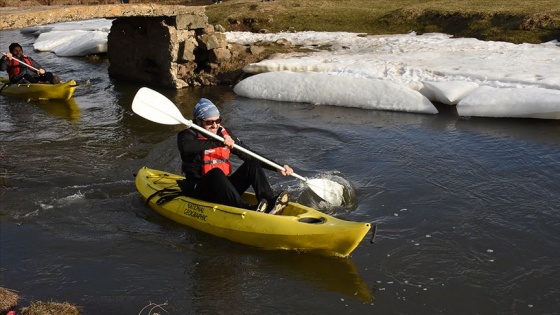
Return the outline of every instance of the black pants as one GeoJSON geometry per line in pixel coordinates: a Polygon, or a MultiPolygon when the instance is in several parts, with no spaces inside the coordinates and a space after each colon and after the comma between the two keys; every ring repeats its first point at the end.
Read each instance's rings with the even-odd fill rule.
{"type": "Polygon", "coordinates": [[[42,75],[38,76],[34,76],[30,74],[25,74],[23,77],[15,79],[13,83],[19,83],[24,79],[29,83],[48,82],[52,84],[54,83],[54,75],[50,72],[46,72],[42,75]]]}
{"type": "Polygon", "coordinates": [[[237,207],[250,209],[254,209],[255,205],[251,206],[241,199],[241,195],[251,186],[256,194],[257,200],[266,199],[271,206],[274,202],[274,196],[263,169],[257,160],[251,160],[244,163],[232,174],[228,178],[221,169],[213,169],[204,175],[197,184],[191,196],[195,198],[216,203],[237,207]]]}

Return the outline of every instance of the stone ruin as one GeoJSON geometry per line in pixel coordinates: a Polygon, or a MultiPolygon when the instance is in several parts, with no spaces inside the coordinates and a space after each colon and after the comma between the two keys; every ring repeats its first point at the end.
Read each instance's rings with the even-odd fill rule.
{"type": "Polygon", "coordinates": [[[116,79],[143,83],[154,86],[158,86],[178,89],[191,86],[203,86],[216,85],[221,83],[217,77],[221,70],[221,65],[228,62],[232,58],[232,54],[239,55],[235,50],[248,50],[238,45],[228,45],[224,31],[218,33],[213,26],[208,24],[207,16],[194,13],[187,13],[175,16],[159,17],[135,17],[117,18],[113,23],[108,38],[109,75],[116,79]]]}

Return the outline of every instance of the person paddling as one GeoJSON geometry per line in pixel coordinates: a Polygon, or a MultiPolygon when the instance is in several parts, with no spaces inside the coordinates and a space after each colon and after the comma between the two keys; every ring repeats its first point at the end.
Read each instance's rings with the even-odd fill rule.
{"type": "MultiPolygon", "coordinates": [[[[249,155],[240,151],[234,147],[235,144],[246,147],[229,129],[225,129],[221,124],[222,120],[218,108],[209,100],[202,97],[193,109],[193,122],[205,129],[224,138],[223,142],[210,138],[190,128],[184,129],[178,133],[177,142],[182,162],[182,171],[186,179],[179,183],[184,194],[191,197],[211,202],[275,214],[280,212],[287,204],[290,196],[285,191],[275,196],[266,177],[263,169],[276,170],[267,164],[262,163],[249,155]],[[252,187],[259,202],[257,206],[248,204],[240,197],[250,187],[252,187]],[[245,161],[233,174],[230,160],[230,152],[245,161]]],[[[291,175],[293,171],[288,165],[284,165],[284,170],[278,172],[285,176],[291,175]]]]}
{"type": "Polygon", "coordinates": [[[61,82],[58,76],[54,76],[51,72],[47,72],[32,58],[23,54],[22,46],[17,43],[12,43],[9,47],[9,52],[5,54],[0,60],[0,70],[8,72],[10,82],[15,84],[20,83],[47,83],[56,84],[61,82]]]}

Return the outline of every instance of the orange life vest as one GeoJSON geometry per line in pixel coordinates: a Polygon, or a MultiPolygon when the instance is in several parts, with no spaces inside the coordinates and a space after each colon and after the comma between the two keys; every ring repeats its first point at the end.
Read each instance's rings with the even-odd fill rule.
{"type": "MultiPolygon", "coordinates": [[[[10,79],[11,78],[15,76],[16,76],[21,72],[21,68],[26,66],[21,65],[19,60],[15,58],[11,58],[8,62],[8,66],[7,71],[10,79]]],[[[26,64],[31,65],[33,65],[31,61],[28,56],[23,55],[23,60],[26,64]]]]}
{"type": "MultiPolygon", "coordinates": [[[[218,168],[222,170],[226,176],[230,176],[232,169],[230,159],[230,148],[224,145],[224,146],[217,147],[210,149],[205,150],[202,154],[202,176],[211,170],[211,169],[218,168]]],[[[223,136],[229,135],[227,132],[222,126],[221,131],[223,136]]],[[[207,140],[207,138],[199,135],[198,139],[203,140],[207,140]]]]}

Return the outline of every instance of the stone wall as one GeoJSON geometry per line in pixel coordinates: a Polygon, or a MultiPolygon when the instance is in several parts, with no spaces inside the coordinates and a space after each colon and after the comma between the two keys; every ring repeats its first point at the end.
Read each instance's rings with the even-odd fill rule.
{"type": "Polygon", "coordinates": [[[208,19],[206,15],[192,14],[182,14],[172,17],[136,17],[118,18],[113,22],[108,40],[109,75],[113,78],[178,89],[190,86],[215,85],[219,83],[211,69],[219,68],[219,63],[230,58],[232,53],[228,50],[225,34],[220,32],[215,32],[214,27],[208,24],[208,19]]]}

